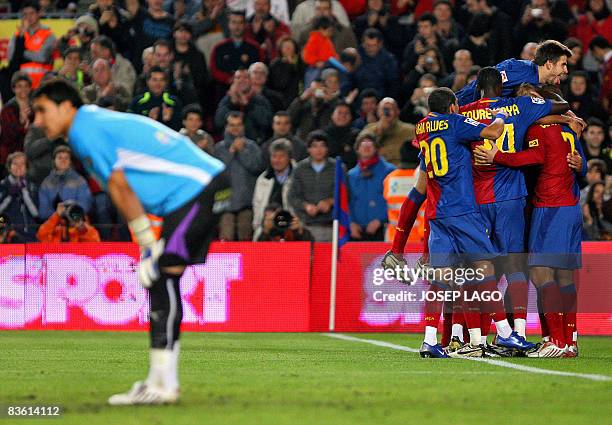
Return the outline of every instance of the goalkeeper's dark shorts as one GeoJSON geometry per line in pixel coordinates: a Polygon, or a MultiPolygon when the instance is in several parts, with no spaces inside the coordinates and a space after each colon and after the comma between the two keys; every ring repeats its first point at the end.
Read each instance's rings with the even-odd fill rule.
{"type": "Polygon", "coordinates": [[[203,263],[215,234],[220,215],[228,206],[231,195],[230,183],[227,174],[223,172],[213,178],[207,186],[198,195],[181,207],[164,217],[161,236],[165,241],[164,254],[160,257],[159,264],[162,267],[203,263]]]}

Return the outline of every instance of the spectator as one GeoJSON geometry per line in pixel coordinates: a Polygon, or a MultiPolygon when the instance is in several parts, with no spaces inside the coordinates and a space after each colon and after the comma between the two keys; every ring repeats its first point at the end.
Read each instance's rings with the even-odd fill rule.
{"type": "Polygon", "coordinates": [[[180,129],[180,122],[182,106],[181,101],[167,92],[168,77],[161,67],[155,66],[149,71],[147,78],[147,83],[148,91],[132,99],[128,112],[146,116],[163,124],[177,131],[180,129]]]}
{"type": "Polygon", "coordinates": [[[145,48],[152,45],[156,40],[160,39],[171,40],[175,21],[170,14],[163,10],[163,0],[145,0],[148,6],[146,10],[140,6],[139,2],[135,2],[133,9],[127,8],[133,17],[130,23],[134,37],[132,54],[131,56],[134,61],[134,67],[139,70],[143,67],[140,61],[142,52],[145,48]]]}
{"type": "Polygon", "coordinates": [[[219,104],[215,116],[215,124],[218,129],[223,128],[227,123],[227,117],[233,111],[238,111],[242,114],[246,137],[253,140],[258,144],[263,143],[269,135],[269,127],[272,115],[272,109],[270,104],[266,98],[257,93],[252,86],[249,71],[242,69],[235,72],[234,78],[228,91],[219,104]]]}
{"type": "Polygon", "coordinates": [[[204,54],[208,64],[211,64],[211,56],[212,50],[216,44],[230,34],[229,27],[229,9],[226,5],[226,0],[203,0],[201,3],[201,10],[192,17],[191,23],[194,29],[194,37],[198,49],[204,54]]]}
{"type": "Polygon", "coordinates": [[[298,218],[305,224],[307,230],[312,234],[315,241],[320,242],[330,242],[332,237],[332,211],[334,199],[335,165],[335,160],[328,157],[329,144],[328,137],[323,131],[314,131],[308,135],[308,144],[309,158],[303,160],[296,166],[289,194],[289,201],[298,218]]]}
{"type": "Polygon", "coordinates": [[[89,67],[92,61],[91,48],[91,43],[99,34],[99,29],[98,24],[92,16],[84,15],[78,18],[75,22],[75,27],[69,29],[59,40],[57,44],[58,49],[63,56],[69,47],[78,47],[80,51],[82,59],[82,67],[86,73],[89,71],[89,67]]]}
{"type": "MultiPolygon", "coordinates": [[[[486,66],[498,63],[511,57],[517,52],[514,51],[512,35],[513,22],[510,16],[500,8],[504,5],[504,3],[491,0],[466,0],[464,7],[458,15],[460,24],[467,30],[475,22],[477,18],[481,20],[483,25],[477,32],[484,34],[490,34],[487,43],[493,53],[492,62],[482,66],[486,66]]],[[[474,62],[479,63],[475,57],[474,62]]]]}
{"type": "MultiPolygon", "coordinates": [[[[270,160],[269,166],[257,179],[254,190],[253,199],[253,230],[254,228],[253,240],[257,241],[262,234],[264,227],[265,209],[271,204],[279,205],[279,209],[286,210],[291,210],[288,198],[292,175],[295,164],[292,161],[292,149],[290,140],[281,138],[276,140],[269,146],[268,153],[270,160]]],[[[271,229],[267,228],[268,234],[271,229]]]]}
{"type": "Polygon", "coordinates": [[[26,238],[19,233],[13,229],[9,218],[5,215],[0,215],[0,244],[23,244],[29,242],[26,238]]]}
{"type": "Polygon", "coordinates": [[[607,170],[612,170],[612,158],[610,158],[610,151],[603,148],[603,144],[605,137],[605,127],[602,121],[596,118],[590,118],[587,122],[587,126],[585,130],[582,134],[585,150],[585,155],[588,161],[589,160],[594,158],[603,160],[606,164],[607,170]]]}
{"type": "MultiPolygon", "coordinates": [[[[323,7],[317,4],[316,0],[306,0],[299,3],[292,14],[291,23],[291,27],[293,34],[296,38],[305,31],[308,24],[310,24],[317,13],[317,7],[323,7]]],[[[339,24],[343,26],[350,26],[350,21],[345,10],[339,1],[335,0],[331,0],[331,7],[330,14],[337,18],[339,24]]]]}
{"type": "Polygon", "coordinates": [[[268,205],[264,211],[264,217],[260,226],[262,229],[261,234],[256,240],[261,242],[270,241],[313,241],[313,237],[309,231],[304,227],[300,219],[292,214],[287,210],[283,210],[280,205],[274,203],[268,205]]]}
{"type": "Polygon", "coordinates": [[[45,243],[74,242],[100,242],[100,236],[97,230],[86,222],[85,212],[79,204],[74,202],[58,202],[56,210],[49,218],[46,222],[41,225],[37,233],[38,241],[45,243]]]}
{"type": "Polygon", "coordinates": [[[383,183],[386,176],[396,168],[378,155],[379,146],[375,136],[371,134],[365,133],[358,137],[354,149],[359,159],[358,164],[348,172],[348,182],[350,197],[351,240],[362,241],[384,241],[384,224],[387,220],[387,204],[383,196],[383,183]]]}
{"type": "Polygon", "coordinates": [[[353,149],[359,131],[351,126],[352,120],[352,112],[350,106],[344,102],[338,102],[334,108],[330,124],[324,130],[328,137],[328,155],[332,158],[340,156],[348,170],[355,166],[357,159],[355,152],[353,149]]]}
{"type": "Polygon", "coordinates": [[[34,117],[31,107],[30,96],[32,85],[30,78],[26,73],[19,71],[14,73],[11,79],[11,87],[15,96],[8,101],[0,111],[0,163],[5,164],[10,153],[17,151],[23,151],[25,136],[34,117]]]}
{"type": "MultiPolygon", "coordinates": [[[[108,60],[112,65],[111,69],[113,81],[115,85],[123,85],[131,96],[134,91],[134,86],[136,79],[136,72],[133,65],[125,58],[120,54],[115,51],[115,46],[111,39],[105,36],[100,36],[93,40],[91,46],[92,60],[100,58],[108,60]]],[[[139,59],[141,58],[141,54],[139,52],[139,59]]]]}
{"type": "Polygon", "coordinates": [[[574,38],[568,38],[564,43],[572,52],[572,56],[568,58],[568,71],[571,75],[574,71],[579,71],[583,69],[582,62],[584,57],[583,44],[578,40],[574,38]]]}
{"type": "Polygon", "coordinates": [[[393,55],[384,48],[382,35],[377,29],[369,29],[364,32],[361,45],[358,50],[361,59],[361,63],[354,73],[354,77],[357,88],[361,91],[370,88],[375,89],[380,97],[395,97],[399,90],[399,73],[397,61],[393,55]]]}
{"type": "Polygon", "coordinates": [[[143,64],[142,73],[142,74],[147,75],[150,70],[151,67],[155,65],[154,52],[153,46],[150,46],[143,50],[142,56],[141,56],[143,64]]]}
{"type": "Polygon", "coordinates": [[[427,103],[429,94],[437,87],[436,78],[431,74],[425,74],[419,81],[419,86],[414,90],[410,99],[405,105],[400,114],[400,119],[405,122],[415,124],[425,117],[429,112],[428,103],[427,103]]]}
{"type": "MultiPolygon", "coordinates": [[[[417,66],[418,58],[425,53],[427,48],[435,48],[440,52],[445,52],[446,48],[442,39],[437,34],[436,19],[431,13],[424,13],[419,19],[417,25],[417,34],[413,40],[406,47],[403,53],[402,71],[406,74],[417,66]]],[[[441,57],[444,58],[444,53],[441,53],[441,57]]]]}
{"type": "Polygon", "coordinates": [[[457,91],[467,85],[467,76],[472,66],[474,65],[470,51],[465,49],[455,51],[453,64],[453,72],[440,80],[440,86],[450,88],[454,91],[457,91]]]}
{"type": "Polygon", "coordinates": [[[332,58],[338,59],[338,55],[331,39],[333,32],[333,22],[330,17],[323,16],[315,18],[312,26],[312,30],[302,51],[302,57],[305,64],[309,67],[306,71],[306,75],[305,84],[309,84],[313,79],[318,78],[321,69],[325,66],[326,62],[332,58]]]}
{"type": "Polygon", "coordinates": [[[400,149],[404,142],[413,140],[415,136],[415,126],[398,120],[399,114],[399,110],[396,101],[391,98],[383,98],[378,105],[378,112],[379,120],[375,123],[370,124],[365,127],[360,134],[374,134],[380,146],[379,154],[383,156],[386,160],[398,166],[400,162],[400,149]]]}
{"type": "Polygon", "coordinates": [[[447,47],[452,51],[456,50],[461,40],[465,37],[465,33],[462,27],[456,23],[453,18],[452,3],[448,0],[436,0],[434,3],[432,12],[436,20],[436,27],[438,36],[442,39],[447,47]]]}
{"type": "Polygon", "coordinates": [[[370,28],[379,30],[382,35],[384,44],[395,57],[401,57],[406,41],[406,29],[400,24],[397,16],[392,15],[388,7],[383,0],[367,0],[367,11],[362,15],[356,18],[353,24],[353,28],[357,39],[361,40],[366,30],[370,28]]]}
{"type": "Polygon", "coordinates": [[[268,80],[268,85],[271,89],[284,94],[284,98],[283,109],[286,109],[299,94],[300,86],[303,81],[304,75],[304,64],[299,53],[297,43],[289,37],[279,39],[278,46],[279,56],[270,63],[270,74],[268,80]]]}
{"type": "Polygon", "coordinates": [[[524,45],[528,41],[538,42],[551,39],[559,41],[564,41],[567,37],[568,29],[566,24],[560,19],[553,16],[550,7],[549,0],[531,0],[524,9],[519,23],[514,28],[514,41],[520,45],[524,45]]]}
{"type": "Polygon", "coordinates": [[[27,169],[27,174],[28,180],[38,186],[40,186],[45,178],[50,174],[53,168],[53,153],[55,148],[60,145],[67,145],[66,141],[62,139],[53,140],[49,140],[46,136],[43,130],[31,124],[24,140],[24,151],[26,155],[28,164],[27,169]]]}
{"type": "Polygon", "coordinates": [[[9,175],[0,181],[0,214],[6,215],[12,225],[12,229],[18,231],[27,241],[32,242],[36,241],[37,221],[39,217],[38,209],[37,205],[38,201],[38,189],[36,185],[28,181],[26,177],[26,155],[22,152],[15,152],[9,155],[6,164],[9,175]]]}
{"type": "Polygon", "coordinates": [[[332,0],[314,0],[314,15],[313,20],[303,27],[296,27],[292,26],[293,36],[301,47],[305,45],[312,31],[316,29],[315,24],[319,18],[325,17],[331,20],[331,25],[332,33],[331,38],[337,53],[348,47],[354,47],[358,44],[355,36],[349,24],[343,24],[339,22],[332,10],[332,0]]]}
{"type": "Polygon", "coordinates": [[[98,59],[93,63],[92,70],[93,82],[84,88],[82,94],[86,103],[92,104],[97,104],[101,98],[108,96],[114,96],[118,110],[125,111],[131,99],[127,89],[120,85],[115,85],[112,80],[111,64],[105,59],[98,59]]]}
{"type": "MultiPolygon", "coordinates": [[[[521,52],[520,57],[521,60],[533,61],[535,58],[535,53],[537,49],[538,45],[537,43],[533,42],[529,42],[524,45],[524,46],[521,52]]],[[[569,59],[568,62],[569,64],[569,59]]]]}
{"type": "Polygon", "coordinates": [[[496,56],[495,45],[492,41],[496,28],[492,26],[490,20],[491,18],[481,12],[473,17],[467,30],[467,37],[460,43],[459,48],[469,51],[474,63],[482,67],[489,66],[496,63],[496,56]]]}
{"type": "Polygon", "coordinates": [[[229,24],[230,36],[216,45],[212,51],[210,61],[211,73],[220,88],[226,88],[231,82],[232,77],[237,69],[247,69],[252,63],[263,60],[263,53],[257,44],[245,38],[245,16],[243,12],[231,11],[229,18],[229,24]]]}
{"type": "Polygon", "coordinates": [[[257,177],[263,168],[260,149],[255,142],[244,136],[244,125],[242,112],[232,111],[226,117],[225,138],[215,145],[215,156],[225,163],[228,172],[232,191],[229,210],[222,214],[219,224],[219,238],[226,241],[252,241],[253,231],[252,225],[253,219],[252,201],[254,189],[257,177]]]}
{"type": "MultiPolygon", "coordinates": [[[[436,80],[442,80],[446,75],[443,60],[438,50],[433,47],[427,47],[424,51],[418,58],[415,68],[410,71],[404,80],[402,92],[405,95],[410,95],[418,85],[421,78],[426,74],[431,74],[436,77],[436,80]]],[[[404,99],[400,99],[401,103],[404,103],[404,99]]]]}
{"type": "Polygon", "coordinates": [[[117,47],[118,51],[124,55],[130,52],[132,37],[129,31],[129,23],[130,17],[127,11],[118,6],[117,2],[113,0],[98,0],[90,6],[88,12],[97,22],[99,29],[99,33],[108,37],[114,42],[117,47]]]}
{"type": "Polygon", "coordinates": [[[214,150],[214,141],[211,135],[201,129],[203,122],[203,112],[201,108],[198,104],[191,104],[184,107],[182,113],[182,118],[183,128],[181,128],[180,133],[190,138],[193,143],[208,154],[212,155],[214,150]]]}
{"type": "Polygon", "coordinates": [[[59,146],[54,149],[53,155],[54,167],[50,174],[43,181],[39,189],[39,214],[42,219],[46,220],[52,215],[57,203],[68,201],[74,201],[79,204],[86,214],[90,209],[92,204],[92,196],[85,179],[72,169],[71,151],[69,147],[65,146],[59,146]]]}
{"type": "Polygon", "coordinates": [[[338,99],[339,89],[339,80],[338,73],[332,69],[326,69],[322,74],[323,83],[315,79],[310,85],[309,88],[304,91],[300,97],[294,99],[288,110],[291,117],[292,124],[295,129],[295,133],[300,139],[304,140],[310,132],[318,129],[323,128],[329,124],[334,107],[338,99]]]}
{"type": "Polygon", "coordinates": [[[588,46],[592,39],[599,35],[605,37],[609,43],[612,43],[612,18],[605,0],[587,0],[586,11],[579,16],[576,24],[572,29],[573,34],[580,40],[583,46],[588,46]]]}
{"type": "Polygon", "coordinates": [[[587,236],[588,240],[598,241],[605,240],[612,240],[612,217],[609,213],[610,208],[604,208],[604,195],[605,185],[602,181],[598,181],[590,186],[586,202],[582,208],[583,214],[583,228],[587,236]]]}
{"type": "Polygon", "coordinates": [[[63,54],[63,64],[58,72],[58,76],[62,77],[71,82],[81,90],[83,89],[88,78],[81,68],[81,65],[83,60],[80,47],[72,46],[65,50],[63,54]]]}
{"type": "Polygon", "coordinates": [[[600,101],[609,114],[612,114],[612,48],[609,42],[602,36],[595,36],[589,45],[589,49],[597,61],[602,64],[600,74],[602,78],[600,88],[600,101]]]}
{"type": "Polygon", "coordinates": [[[376,115],[376,111],[379,98],[377,92],[371,89],[365,89],[360,93],[359,100],[359,108],[358,117],[353,121],[352,126],[358,130],[362,130],[367,125],[371,123],[375,123],[378,119],[376,115]]]}
{"type": "Polygon", "coordinates": [[[592,159],[587,162],[586,185],[581,189],[580,196],[580,203],[582,207],[586,202],[590,188],[593,184],[597,182],[604,181],[606,177],[606,173],[607,169],[606,165],[604,161],[600,159],[592,159]]]}
{"type": "Polygon", "coordinates": [[[277,42],[282,37],[287,36],[291,33],[289,27],[275,17],[271,13],[271,0],[253,0],[254,11],[253,15],[249,17],[246,36],[257,42],[265,53],[266,63],[278,57],[277,42]]]}
{"type": "Polygon", "coordinates": [[[256,62],[249,67],[248,71],[252,88],[255,93],[260,95],[267,99],[271,106],[273,113],[283,109],[284,102],[284,98],[282,94],[276,91],[271,89],[266,85],[267,83],[269,73],[268,68],[263,62],[256,62]]]}
{"type": "MultiPolygon", "coordinates": [[[[207,97],[207,90],[209,87],[209,77],[205,57],[195,46],[192,41],[193,29],[191,25],[185,21],[178,21],[174,28],[174,56],[175,66],[181,69],[181,74],[182,80],[187,80],[186,75],[190,75],[189,79],[195,89],[196,96],[194,96],[201,104],[207,97]]],[[[187,87],[188,91],[191,88],[187,87]]]]}
{"type": "Polygon", "coordinates": [[[306,148],[303,141],[291,133],[292,127],[289,113],[285,111],[279,111],[274,115],[272,125],[273,134],[271,138],[266,141],[261,147],[262,151],[262,156],[263,162],[266,167],[270,167],[270,147],[273,142],[279,139],[289,140],[291,147],[292,160],[300,161],[308,156],[306,148]]]}
{"type": "Polygon", "coordinates": [[[42,78],[46,72],[53,70],[53,62],[52,55],[55,45],[56,39],[51,30],[47,27],[40,24],[40,6],[38,2],[26,0],[21,5],[21,21],[14,35],[11,37],[8,48],[8,56],[11,69],[20,69],[29,75],[33,88],[37,88],[42,78]]]}
{"type": "Polygon", "coordinates": [[[591,117],[595,117],[603,120],[607,118],[607,115],[600,104],[595,100],[591,92],[588,74],[584,71],[574,71],[569,78],[569,91],[566,95],[565,98],[570,105],[570,109],[578,116],[586,120],[591,117]]]}

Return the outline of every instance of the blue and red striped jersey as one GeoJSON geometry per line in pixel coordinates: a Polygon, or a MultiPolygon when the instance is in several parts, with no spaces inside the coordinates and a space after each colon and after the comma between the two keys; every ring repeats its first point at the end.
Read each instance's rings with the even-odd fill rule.
{"type": "Polygon", "coordinates": [[[457,114],[443,114],[431,113],[416,125],[416,136],[421,152],[421,157],[426,169],[428,178],[427,185],[427,197],[426,216],[432,219],[464,215],[476,211],[476,205],[473,185],[470,146],[471,142],[480,138],[480,133],[486,126],[470,118],[457,114]]]}
{"type": "MultiPolygon", "coordinates": [[[[490,124],[494,119],[489,109],[502,108],[508,113],[508,117],[505,121],[504,132],[495,142],[500,151],[514,153],[522,150],[524,138],[528,129],[534,122],[550,113],[552,106],[552,101],[523,96],[515,98],[486,98],[461,107],[460,113],[481,123],[490,124]]],[[[521,198],[527,196],[524,177],[520,170],[497,165],[486,165],[474,163],[473,169],[474,186],[477,204],[484,204],[521,198]]],[[[493,141],[484,141],[474,142],[472,147],[482,144],[489,144],[493,141]]]]}

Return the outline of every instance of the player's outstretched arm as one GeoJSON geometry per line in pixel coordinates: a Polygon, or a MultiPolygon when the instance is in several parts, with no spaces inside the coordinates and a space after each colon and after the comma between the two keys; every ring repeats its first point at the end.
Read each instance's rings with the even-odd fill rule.
{"type": "Polygon", "coordinates": [[[507,119],[507,114],[502,108],[490,110],[495,118],[493,122],[486,127],[481,131],[480,136],[483,139],[495,140],[499,138],[503,133],[505,123],[505,119],[507,119]]]}
{"type": "Polygon", "coordinates": [[[477,146],[474,152],[474,157],[479,163],[488,164],[497,164],[509,167],[519,167],[542,164],[545,162],[545,154],[543,146],[533,146],[523,151],[512,153],[505,153],[500,151],[495,144],[492,144],[492,149],[487,149],[483,146],[477,146]]]}

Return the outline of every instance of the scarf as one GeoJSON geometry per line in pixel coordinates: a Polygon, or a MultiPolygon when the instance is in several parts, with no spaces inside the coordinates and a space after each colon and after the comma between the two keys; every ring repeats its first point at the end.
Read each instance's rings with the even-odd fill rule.
{"type": "Polygon", "coordinates": [[[380,159],[378,154],[376,154],[376,155],[369,159],[363,160],[365,159],[359,159],[358,162],[361,174],[365,177],[369,177],[373,175],[372,174],[371,168],[376,165],[379,161],[380,159]]]}

